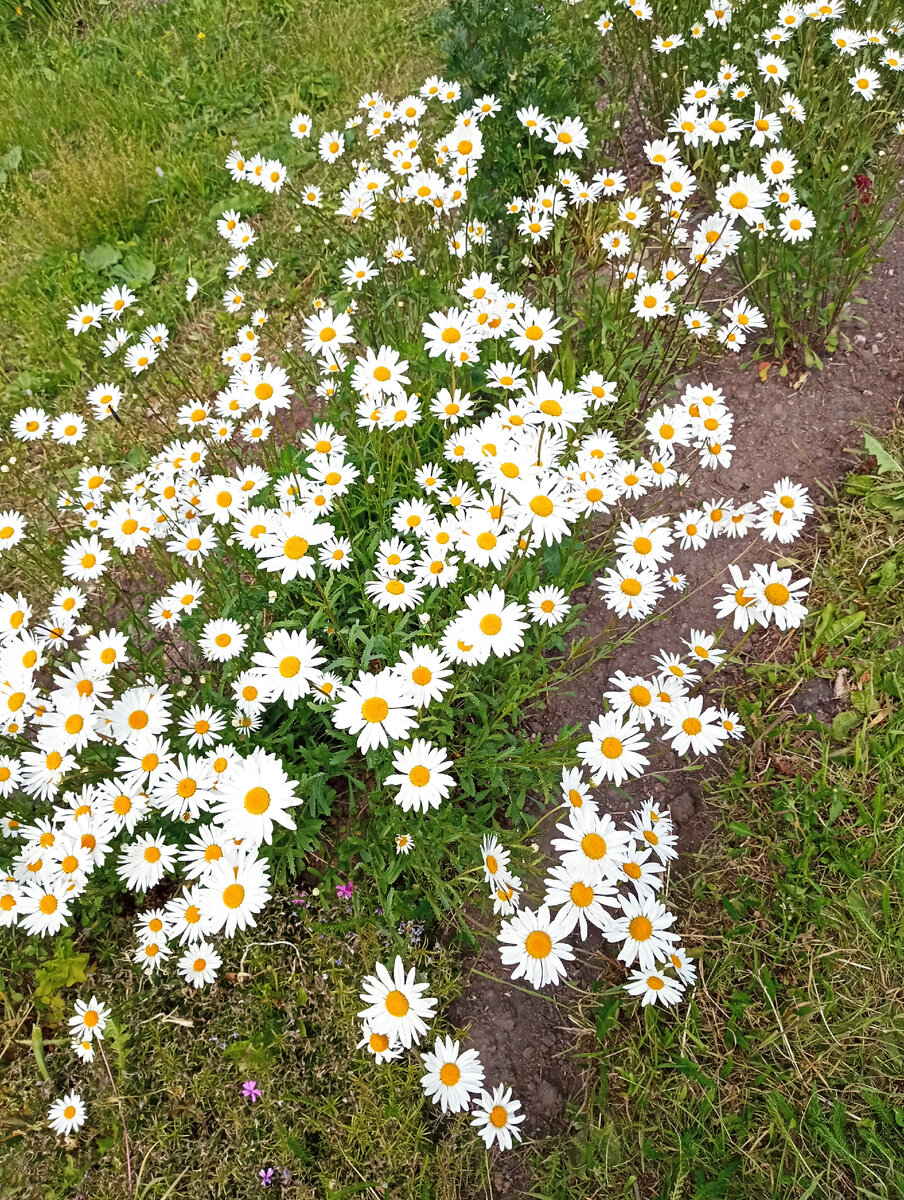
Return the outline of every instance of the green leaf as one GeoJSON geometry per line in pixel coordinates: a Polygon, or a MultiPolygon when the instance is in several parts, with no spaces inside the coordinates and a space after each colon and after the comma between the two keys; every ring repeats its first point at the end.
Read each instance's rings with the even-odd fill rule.
{"type": "Polygon", "coordinates": [[[22,160],[22,149],[20,145],[15,145],[4,155],[0,159],[0,170],[6,173],[16,170],[19,166],[22,160]]]}
{"type": "Polygon", "coordinates": [[[605,1044],[610,1029],[616,1020],[621,1002],[621,996],[617,995],[603,999],[596,1011],[596,1034],[598,1041],[605,1044]]]}
{"type": "Polygon", "coordinates": [[[79,256],[81,261],[90,269],[97,272],[108,270],[120,261],[122,257],[122,252],[108,243],[102,243],[89,250],[82,250],[79,256]]]}
{"type": "Polygon", "coordinates": [[[830,603],[819,612],[815,627],[811,635],[811,639],[813,647],[821,645],[825,639],[826,633],[833,620],[835,609],[834,603],[830,603]]]}
{"type": "Polygon", "coordinates": [[[747,837],[754,837],[755,834],[748,824],[738,821],[729,821],[728,826],[732,831],[740,836],[747,837]]]}
{"type": "Polygon", "coordinates": [[[840,617],[831,623],[827,628],[825,634],[825,641],[830,644],[834,644],[853,633],[865,620],[866,614],[864,610],[858,610],[857,612],[840,617]]]}
{"type": "MultiPolygon", "coordinates": [[[[242,215],[255,214],[259,209],[259,203],[254,196],[236,194],[214,202],[208,210],[208,218],[213,221],[219,218],[230,209],[242,215]]],[[[316,161],[316,154],[313,159],[316,161]]]]}
{"type": "Polygon", "coordinates": [[[156,265],[152,260],[130,251],[124,257],[121,263],[112,270],[112,274],[129,282],[134,283],[152,282],[156,271],[156,265]]]}
{"type": "Polygon", "coordinates": [[[87,977],[88,953],[75,953],[71,941],[61,937],[56,944],[53,958],[48,960],[35,970],[33,996],[35,1003],[40,1010],[62,1011],[64,1004],[59,992],[78,983],[84,982],[87,977]]]}
{"type": "Polygon", "coordinates": [[[843,741],[851,730],[860,723],[862,719],[859,713],[852,711],[846,711],[836,715],[832,723],[832,734],[838,741],[843,741]]]}
{"type": "Polygon", "coordinates": [[[39,1024],[35,1023],[32,1028],[31,1039],[31,1044],[34,1055],[40,1074],[47,1083],[52,1083],[48,1072],[44,1055],[42,1030],[39,1024]]]}
{"type": "Polygon", "coordinates": [[[877,460],[879,474],[893,472],[904,475],[904,468],[889,454],[878,440],[870,435],[864,435],[865,450],[877,460]]]}
{"type": "Polygon", "coordinates": [[[875,485],[875,477],[867,475],[855,475],[849,475],[845,481],[844,488],[845,492],[849,495],[856,496],[862,496],[867,494],[875,485]]]}

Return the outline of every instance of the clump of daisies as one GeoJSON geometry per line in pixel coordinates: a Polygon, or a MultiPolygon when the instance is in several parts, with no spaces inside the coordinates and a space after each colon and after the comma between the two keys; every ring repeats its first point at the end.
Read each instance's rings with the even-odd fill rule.
{"type": "MultiPolygon", "coordinates": [[[[499,1084],[491,1092],[484,1088],[484,1070],[477,1049],[464,1049],[459,1041],[446,1036],[436,1038],[432,1049],[421,1053],[423,1069],[421,1083],[426,1096],[446,1114],[471,1113],[473,1125],[489,1150],[495,1143],[501,1149],[508,1149],[523,1136],[519,1128],[525,1118],[519,1101],[513,1098],[511,1088],[499,1084]]],[[[436,1007],[436,1000],[424,994],[428,985],[417,981],[415,969],[406,970],[401,958],[396,956],[391,971],[382,963],[376,963],[375,974],[363,979],[361,997],[366,1007],[358,1014],[362,1021],[359,1048],[369,1052],[378,1064],[394,1061],[422,1042],[436,1007]]]]}
{"type": "MultiPolygon", "coordinates": [[[[80,1062],[87,1064],[93,1063],[98,1049],[103,1056],[102,1044],[106,1027],[111,1015],[110,1009],[93,994],[88,1001],[76,1000],[73,1013],[68,1021],[71,1049],[80,1062]]],[[[73,1089],[51,1104],[48,1114],[48,1123],[51,1129],[59,1135],[68,1137],[79,1131],[87,1117],[87,1107],[80,1092],[73,1089]]]]}
{"type": "MultiPolygon", "coordinates": [[[[735,449],[729,399],[702,379],[673,389],[702,344],[736,350],[766,325],[763,313],[741,295],[726,306],[707,295],[706,278],[759,234],[745,205],[703,205],[677,137],[644,147],[655,178],[629,191],[626,172],[589,161],[589,138],[580,118],[521,110],[515,119],[545,157],[533,186],[482,215],[468,196],[485,156],[482,128],[502,114],[492,95],[463,107],[458,84],[434,77],[401,102],[370,93],[345,129],[320,130],[306,112],[291,120],[294,139],[317,141],[317,178],[296,180],[290,163],[232,152],[226,166],[235,181],[291,196],[317,234],[320,294],[277,331],[281,250],[263,223],[229,209],[218,218],[225,329],[209,394],[160,397],[144,375],[167,347],[168,331],[150,326],[119,360],[115,346],[84,396],[84,412],[53,417],[31,406],[12,418],[17,438],[75,444],[108,415],[125,430],[144,400],[162,434],[139,470],[126,457],[71,451],[71,483],[56,498],[61,536],[52,548],[16,509],[0,513],[0,550],[47,555],[57,583],[33,600],[16,591],[0,594],[0,793],[8,803],[0,924],[47,937],[78,920],[83,899],[114,887],[137,896],[133,962],[149,976],[174,972],[193,988],[211,984],[222,964],[222,942],[254,924],[273,893],[273,859],[286,848],[315,841],[325,812],[323,780],[334,765],[368,786],[363,831],[416,880],[435,831],[454,809],[466,854],[482,853],[506,965],[536,988],[559,983],[591,925],[619,946],[630,990],[646,1003],[674,1004],[695,974],[660,896],[676,839],[667,814],[646,803],[620,828],[596,809],[589,787],[643,777],[654,735],[687,759],[709,754],[744,731],[735,713],[709,706],[696,685],[725,659],[724,630],[800,624],[808,581],[769,561],[735,569],[714,606],[721,625],[689,631],[680,648],[662,651],[644,677],[615,675],[562,786],[566,813],[540,908],[521,908],[522,886],[492,825],[471,819],[466,739],[489,716],[474,699],[506,684],[515,664],[531,664],[575,622],[572,592],[591,574],[625,633],[686,589],[683,558],[718,538],[782,548],[799,535],[812,506],[804,488],[784,478],[755,502],[735,502],[714,484],[703,502],[687,500],[689,481],[729,471],[735,449]],[[575,367],[568,317],[529,275],[522,260],[590,230],[602,264],[600,291],[625,344],[664,345],[656,401],[635,415],[635,374],[604,347],[575,367]],[[296,427],[300,399],[320,406],[310,428],[296,427]],[[321,238],[324,225],[337,231],[335,253],[321,238]],[[462,746],[449,738],[449,716],[460,724],[462,746]]],[[[470,1110],[486,1144],[512,1145],[523,1115],[504,1084],[487,1091],[476,1053],[442,1038],[425,1058],[424,1090],[447,1112],[470,1110]]],[[[383,1062],[421,1042],[436,1004],[399,960],[365,981],[362,1045],[383,1062]]],[[[108,321],[117,343],[132,293],[119,288],[71,312],[68,328],[81,339],[108,321]]],[[[83,1020],[81,1054],[94,1051],[83,1020]]]]}
{"type": "MultiPolygon", "coordinates": [[[[708,271],[716,268],[736,229],[753,232],[757,239],[736,258],[740,276],[803,342],[811,328],[827,331],[867,269],[865,249],[873,253],[888,233],[880,227],[886,198],[894,204],[898,190],[896,149],[904,124],[896,118],[904,93],[904,54],[900,19],[889,4],[859,11],[839,0],[824,3],[724,4],[699,12],[656,13],[646,1],[625,0],[596,22],[605,46],[618,58],[627,42],[638,52],[648,77],[666,80],[660,91],[670,98],[655,115],[669,136],[656,146],[663,191],[686,189],[685,164],[692,159],[701,165],[693,185],[718,206],[717,220],[728,223],[724,233],[712,222],[693,229],[694,248],[708,271]],[[832,130],[832,153],[822,152],[826,130],[832,130]]],[[[749,337],[750,323],[740,322],[734,332],[725,326],[718,334],[725,347],[735,350],[749,337]]],[[[693,221],[679,221],[679,235],[684,238],[693,221]]]]}
{"type": "MultiPolygon", "coordinates": [[[[502,964],[512,968],[511,976],[539,989],[562,983],[575,956],[573,940],[586,940],[592,926],[605,941],[619,946],[618,959],[631,971],[624,988],[629,994],[642,997],[642,1004],[674,1005],[696,978],[696,968],[680,944],[680,936],[673,928],[677,918],[659,900],[669,863],[677,857],[677,838],[668,814],[650,800],[631,812],[627,825],[618,826],[608,814],[600,813],[584,774],[577,768],[563,771],[561,785],[566,819],[557,824],[552,846],[559,859],[545,874],[543,903],[536,909],[522,907],[523,883],[510,869],[510,853],[495,836],[486,836],[482,848],[483,867],[496,913],[504,916],[499,935],[499,951],[502,964]]],[[[600,739],[598,729],[593,748],[615,756],[620,739],[610,734],[600,739]]]]}

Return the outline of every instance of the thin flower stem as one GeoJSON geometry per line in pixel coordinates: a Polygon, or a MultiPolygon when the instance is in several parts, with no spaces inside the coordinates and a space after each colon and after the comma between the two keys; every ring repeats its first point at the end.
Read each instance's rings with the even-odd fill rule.
{"type": "Polygon", "coordinates": [[[133,1195],[133,1183],[129,1134],[125,1118],[122,1098],[119,1093],[101,1040],[97,1039],[96,1044],[101,1056],[115,1097],[118,1105],[124,1140],[124,1147],[126,1162],[126,1178],[128,1194],[133,1195]]]}

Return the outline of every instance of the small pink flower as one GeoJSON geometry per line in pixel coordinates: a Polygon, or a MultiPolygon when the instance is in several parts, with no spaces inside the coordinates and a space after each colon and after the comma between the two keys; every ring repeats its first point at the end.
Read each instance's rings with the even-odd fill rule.
{"type": "Polygon", "coordinates": [[[243,1097],[255,1103],[262,1098],[262,1093],[258,1087],[257,1082],[253,1080],[248,1080],[243,1083],[243,1097]]]}

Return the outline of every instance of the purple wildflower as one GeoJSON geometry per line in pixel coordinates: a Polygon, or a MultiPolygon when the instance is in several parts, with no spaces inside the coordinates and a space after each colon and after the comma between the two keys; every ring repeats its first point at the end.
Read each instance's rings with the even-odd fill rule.
{"type": "Polygon", "coordinates": [[[243,1092],[243,1098],[250,1100],[253,1104],[262,1098],[262,1093],[258,1087],[257,1082],[253,1080],[247,1080],[242,1084],[243,1092]]]}

